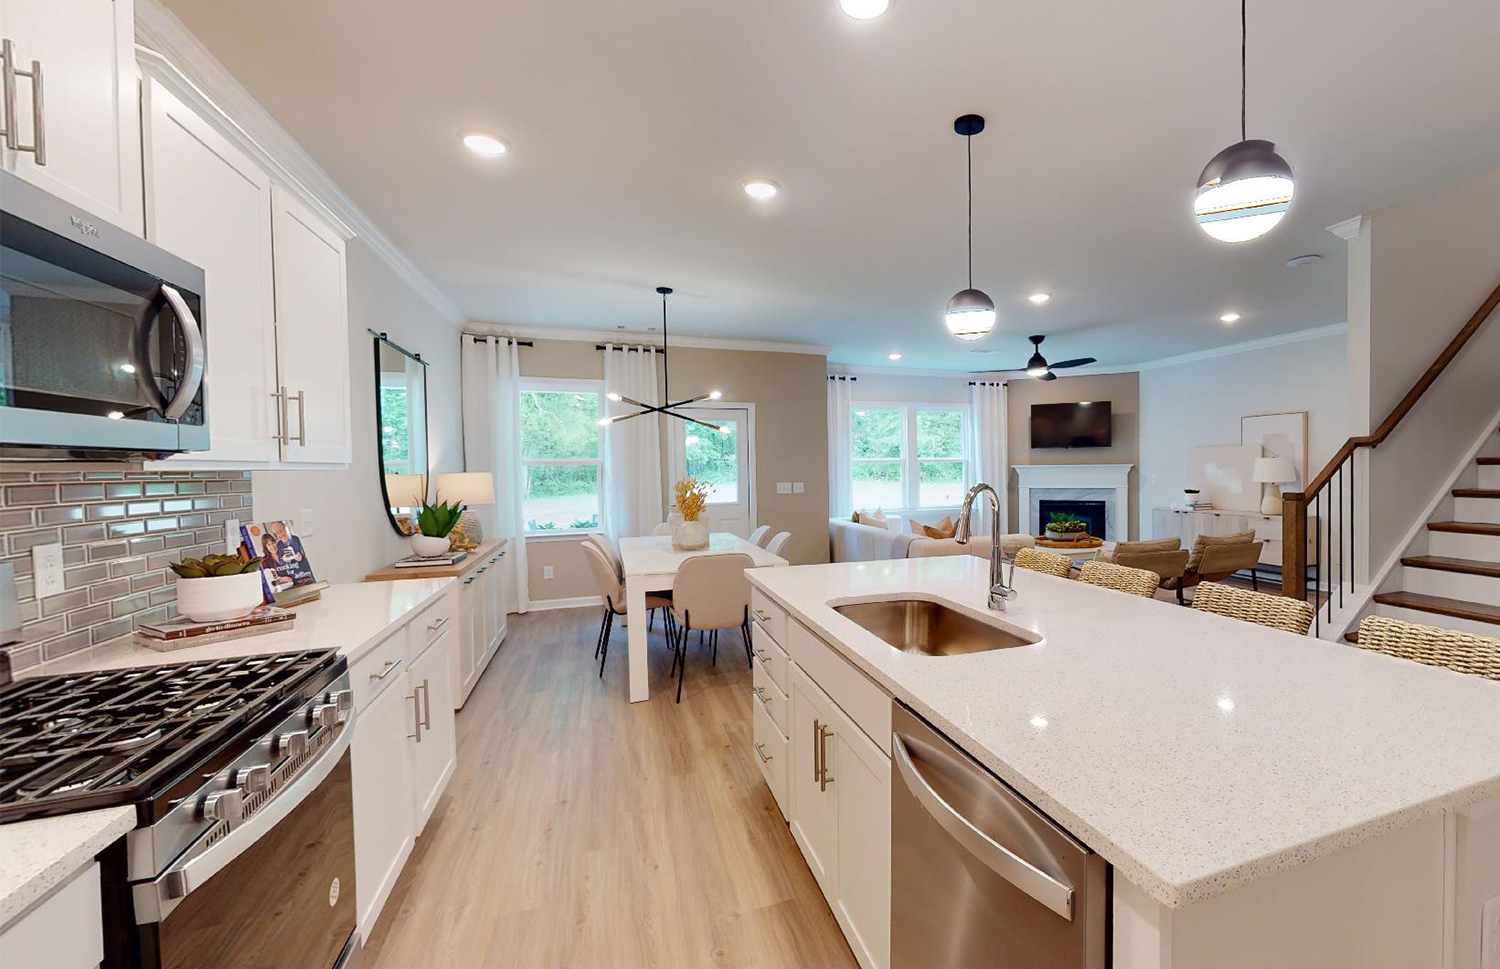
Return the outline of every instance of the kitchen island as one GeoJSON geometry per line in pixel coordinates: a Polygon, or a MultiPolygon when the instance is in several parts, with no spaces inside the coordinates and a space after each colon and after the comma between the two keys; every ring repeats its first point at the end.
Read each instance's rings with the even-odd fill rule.
{"type": "MultiPolygon", "coordinates": [[[[1446,967],[1479,969],[1481,911],[1500,892],[1500,684],[1031,572],[1016,572],[1018,597],[1004,614],[986,611],[987,562],[970,556],[752,570],[758,600],[786,627],[780,639],[830,649],[863,683],[906,705],[1113,867],[1112,944],[1115,966],[1446,967]],[[898,651],[834,608],[847,602],[928,598],[1035,642],[986,652],[941,656],[898,651]]],[[[889,761],[890,729],[866,699],[847,713],[889,761]]],[[[806,772],[796,750],[800,729],[786,733],[792,778],[806,772]]],[[[822,658],[804,664],[793,644],[782,661],[839,676],[822,658]]],[[[865,945],[865,961],[878,965],[881,947],[865,945]]]]}

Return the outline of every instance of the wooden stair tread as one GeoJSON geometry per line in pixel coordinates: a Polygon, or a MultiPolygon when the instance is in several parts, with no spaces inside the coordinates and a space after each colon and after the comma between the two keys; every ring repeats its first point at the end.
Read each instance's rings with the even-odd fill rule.
{"type": "Polygon", "coordinates": [[[1443,556],[1422,555],[1403,557],[1400,564],[1407,567],[1422,568],[1500,578],[1500,562],[1467,559],[1443,556]]]}
{"type": "Polygon", "coordinates": [[[1452,494],[1456,497],[1481,498],[1489,498],[1500,499],[1500,489],[1461,488],[1453,490],[1452,494]]]}
{"type": "Polygon", "coordinates": [[[1500,457],[1479,457],[1477,460],[1479,465],[1484,466],[1500,466],[1500,457]]]}
{"type": "Polygon", "coordinates": [[[1357,644],[1359,636],[1358,630],[1354,630],[1345,634],[1344,639],[1350,643],[1357,644]]]}
{"type": "Polygon", "coordinates": [[[1500,625],[1500,607],[1469,601],[1402,591],[1374,595],[1374,601],[1381,604],[1427,612],[1458,618],[1500,625]]]}
{"type": "Polygon", "coordinates": [[[1467,522],[1452,521],[1448,522],[1430,522],[1427,527],[1431,531],[1487,535],[1500,537],[1500,524],[1476,522],[1467,522]]]}

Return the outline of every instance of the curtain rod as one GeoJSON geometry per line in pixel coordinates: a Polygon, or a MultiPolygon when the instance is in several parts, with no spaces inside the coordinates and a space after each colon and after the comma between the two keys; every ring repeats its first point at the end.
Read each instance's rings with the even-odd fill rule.
{"type": "Polygon", "coordinates": [[[994,386],[996,387],[1005,386],[1006,382],[1004,381],[968,381],[969,386],[994,386]]]}
{"type": "Polygon", "coordinates": [[[624,352],[638,352],[657,353],[665,355],[666,351],[658,347],[644,345],[608,344],[596,344],[594,349],[602,351],[611,348],[624,352]]]}
{"type": "Polygon", "coordinates": [[[834,381],[840,380],[851,381],[857,381],[858,378],[855,376],[835,374],[828,375],[828,379],[834,381]]]}
{"type": "Polygon", "coordinates": [[[514,338],[502,336],[495,336],[466,334],[475,342],[486,342],[491,339],[502,340],[506,340],[518,346],[527,347],[534,347],[533,341],[527,340],[521,340],[514,338]]]}

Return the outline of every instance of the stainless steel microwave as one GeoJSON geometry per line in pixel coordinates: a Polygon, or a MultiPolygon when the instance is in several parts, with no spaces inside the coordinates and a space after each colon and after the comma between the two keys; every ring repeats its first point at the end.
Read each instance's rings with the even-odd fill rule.
{"type": "Polygon", "coordinates": [[[0,457],[13,460],[132,460],[208,448],[209,428],[205,389],[206,341],[203,270],[117,227],[104,222],[6,172],[0,172],[0,457]]]}

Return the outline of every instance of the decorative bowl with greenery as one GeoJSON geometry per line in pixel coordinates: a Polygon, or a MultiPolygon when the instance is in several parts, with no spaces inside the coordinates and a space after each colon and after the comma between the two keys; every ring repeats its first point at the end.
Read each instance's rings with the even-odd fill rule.
{"type": "Polygon", "coordinates": [[[444,500],[435,504],[424,502],[417,511],[415,518],[416,529],[410,536],[413,552],[420,557],[434,557],[448,553],[450,546],[450,534],[458,524],[466,506],[461,503],[450,504],[444,500]]]}
{"type": "Polygon", "coordinates": [[[245,561],[236,555],[212,554],[199,558],[186,558],[169,566],[178,578],[176,586],[178,612],[196,622],[210,622],[237,618],[246,615],[265,601],[259,559],[245,561]]]}
{"type": "Polygon", "coordinates": [[[1052,512],[1045,529],[1046,538],[1056,541],[1078,541],[1088,537],[1088,523],[1061,512],[1052,512]]]}

